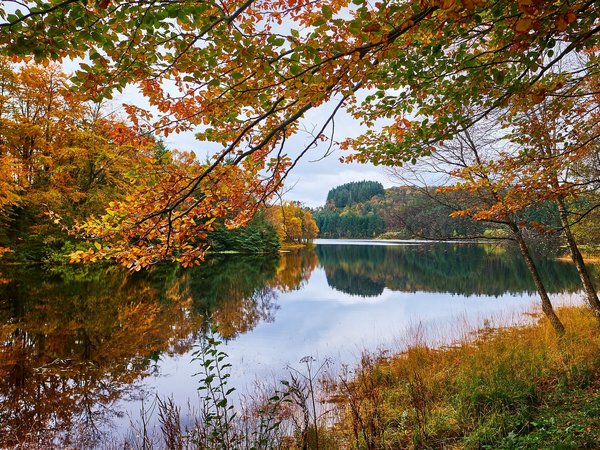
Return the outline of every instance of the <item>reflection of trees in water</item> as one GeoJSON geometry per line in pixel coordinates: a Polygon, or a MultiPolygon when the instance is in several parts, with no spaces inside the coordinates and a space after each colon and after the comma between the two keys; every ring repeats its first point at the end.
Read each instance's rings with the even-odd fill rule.
{"type": "Polygon", "coordinates": [[[305,249],[277,255],[226,255],[215,257],[204,266],[187,271],[180,283],[183,295],[191,297],[196,312],[206,317],[211,317],[212,322],[217,325],[218,330],[226,339],[251,331],[260,321],[270,322],[274,320],[274,314],[279,307],[276,303],[276,290],[286,292],[300,288],[307,281],[317,264],[317,257],[313,250],[305,249]]]}
{"type": "MultiPolygon", "coordinates": [[[[385,286],[392,290],[407,292],[423,291],[432,292],[445,292],[464,295],[501,295],[507,293],[535,293],[535,287],[527,274],[526,267],[518,255],[509,248],[492,246],[456,244],[426,244],[422,245],[396,246],[321,245],[316,248],[320,263],[324,267],[329,286],[351,295],[378,296],[385,286]]],[[[580,288],[576,271],[569,263],[548,259],[539,259],[539,267],[549,292],[577,292],[580,288]]]]}
{"type": "Polygon", "coordinates": [[[206,325],[202,318],[211,317],[225,338],[231,338],[251,330],[261,321],[273,321],[276,309],[276,289],[287,290],[295,289],[307,279],[316,264],[316,254],[285,254],[280,260],[277,255],[232,255],[215,257],[202,267],[186,270],[170,265],[159,266],[149,273],[130,274],[118,268],[94,267],[77,268],[67,267],[47,271],[39,267],[15,267],[4,269],[0,277],[9,280],[0,285],[0,438],[0,448],[26,441],[33,445],[46,445],[53,440],[59,446],[91,446],[118,412],[114,410],[115,401],[135,397],[141,378],[151,375],[156,368],[155,363],[164,354],[182,354],[189,351],[206,325]]]}
{"type": "Polygon", "coordinates": [[[16,445],[20,441],[43,446],[55,439],[60,446],[89,444],[100,435],[97,431],[117,413],[110,407],[116,399],[131,396],[134,392],[133,381],[150,371],[151,355],[162,352],[176,352],[191,348],[193,323],[189,318],[190,304],[183,300],[162,300],[157,290],[142,277],[130,277],[119,269],[65,269],[60,273],[46,273],[37,268],[13,269],[11,282],[0,286],[0,343],[0,421],[3,431],[0,437],[0,446],[16,445]],[[65,431],[79,429],[78,437],[88,442],[73,442],[74,434],[65,431]]]}
{"type": "Polygon", "coordinates": [[[352,295],[367,297],[374,296],[378,296],[382,294],[385,287],[384,282],[373,278],[366,274],[360,272],[362,270],[354,271],[337,267],[329,269],[325,268],[328,283],[330,286],[339,291],[352,295]]]}
{"type": "Polygon", "coordinates": [[[226,338],[233,338],[238,334],[250,331],[261,321],[273,321],[274,313],[278,307],[275,302],[276,296],[272,289],[267,286],[268,282],[275,276],[278,262],[278,255],[227,255],[215,257],[204,266],[186,271],[180,282],[182,289],[182,294],[191,298],[193,303],[194,311],[205,317],[211,317],[211,321],[216,325],[220,333],[226,338]]]}
{"type": "Polygon", "coordinates": [[[277,269],[276,276],[270,281],[269,285],[282,291],[287,292],[299,289],[305,285],[318,263],[318,259],[316,254],[312,248],[307,248],[288,252],[281,256],[280,263],[277,269]]]}
{"type": "MultiPolygon", "coordinates": [[[[188,352],[206,325],[202,318],[210,317],[226,339],[251,330],[260,322],[275,320],[277,291],[293,291],[305,284],[318,263],[317,254],[332,287],[354,295],[379,295],[384,288],[406,291],[424,290],[456,293],[497,295],[506,292],[534,292],[521,261],[510,251],[500,252],[484,246],[426,245],[416,247],[353,246],[318,246],[317,251],[303,250],[277,255],[224,255],[214,257],[202,267],[186,270],[170,265],[159,266],[149,273],[130,274],[117,268],[98,267],[41,269],[15,266],[1,271],[0,279],[10,280],[0,283],[0,429],[0,447],[9,447],[25,440],[43,446],[54,440],[58,446],[85,446],[100,438],[100,433],[118,412],[114,408],[118,400],[134,397],[142,378],[153,374],[162,355],[174,355],[188,352]]],[[[579,290],[578,277],[570,264],[545,260],[540,262],[551,292],[579,290]]]]}

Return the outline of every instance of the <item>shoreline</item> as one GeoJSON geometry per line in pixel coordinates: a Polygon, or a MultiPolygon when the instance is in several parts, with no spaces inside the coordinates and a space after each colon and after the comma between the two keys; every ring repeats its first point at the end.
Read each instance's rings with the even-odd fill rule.
{"type": "MultiPolygon", "coordinates": [[[[600,263],[600,255],[590,255],[582,254],[585,263],[600,263]]],[[[555,258],[558,259],[556,260],[573,263],[572,258],[568,255],[562,255],[555,258]]]]}

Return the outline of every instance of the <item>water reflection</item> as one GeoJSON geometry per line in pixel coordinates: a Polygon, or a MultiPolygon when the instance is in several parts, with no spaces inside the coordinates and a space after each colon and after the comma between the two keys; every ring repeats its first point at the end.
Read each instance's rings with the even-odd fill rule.
{"type": "MultiPolygon", "coordinates": [[[[170,356],[188,354],[207,324],[205,318],[210,317],[225,338],[231,340],[252,332],[258,324],[275,321],[280,306],[279,295],[316,298],[328,289],[322,276],[310,278],[319,265],[323,268],[327,284],[338,291],[355,296],[377,296],[386,289],[407,292],[446,292],[465,295],[500,295],[505,293],[534,292],[524,267],[515,253],[498,247],[444,245],[414,246],[360,246],[330,245],[278,255],[225,255],[213,258],[202,267],[186,270],[173,266],[161,266],[148,273],[130,274],[116,267],[62,267],[54,268],[13,266],[0,268],[0,430],[0,448],[24,443],[42,446],[53,440],[58,446],[92,446],[122,413],[117,406],[125,400],[136,398],[148,377],[161,373],[161,362],[170,356]]],[[[539,262],[551,292],[574,292],[579,290],[576,271],[569,264],[547,260],[539,262]]]]}
{"type": "MultiPolygon", "coordinates": [[[[161,353],[181,353],[191,349],[198,320],[191,314],[191,302],[167,290],[162,291],[142,277],[130,277],[122,270],[111,268],[44,270],[40,267],[14,268],[2,271],[6,281],[0,288],[0,404],[1,446],[15,445],[24,438],[30,445],[47,443],[49,438],[58,438],[63,446],[75,445],[71,440],[73,435],[63,431],[76,428],[85,429],[79,437],[92,441],[99,437],[99,430],[117,413],[109,407],[116,399],[135,395],[137,389],[134,382],[152,372],[153,361],[161,353]]],[[[90,445],[92,442],[79,442],[77,445],[90,445]]]]}
{"type": "MultiPolygon", "coordinates": [[[[479,295],[498,296],[508,293],[535,293],[535,287],[528,274],[527,268],[514,249],[492,245],[432,244],[397,246],[349,245],[319,245],[316,250],[320,263],[324,267],[329,286],[347,294],[367,297],[380,296],[385,288],[395,291],[408,292],[442,292],[464,295],[479,295]]],[[[574,266],[566,262],[540,258],[538,264],[549,293],[575,292],[581,289],[574,266]]]]}

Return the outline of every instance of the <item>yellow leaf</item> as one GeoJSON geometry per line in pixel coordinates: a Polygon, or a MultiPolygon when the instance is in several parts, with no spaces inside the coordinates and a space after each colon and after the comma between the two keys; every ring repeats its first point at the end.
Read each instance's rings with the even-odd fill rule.
{"type": "Polygon", "coordinates": [[[515,30],[520,33],[527,33],[531,28],[532,24],[532,20],[528,18],[521,18],[516,22],[515,26],[515,30]]]}

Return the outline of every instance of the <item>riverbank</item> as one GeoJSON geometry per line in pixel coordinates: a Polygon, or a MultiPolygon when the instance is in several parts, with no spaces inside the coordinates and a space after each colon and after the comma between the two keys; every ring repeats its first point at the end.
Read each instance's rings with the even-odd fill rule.
{"type": "Polygon", "coordinates": [[[568,330],[564,339],[558,340],[544,319],[533,325],[514,328],[480,330],[472,339],[439,350],[417,345],[391,359],[376,361],[366,358],[351,380],[338,384],[332,397],[340,418],[335,426],[327,432],[340,448],[569,448],[598,448],[600,444],[600,340],[597,323],[585,308],[570,307],[560,309],[559,313],[568,330]]]}
{"type": "MultiPolygon", "coordinates": [[[[579,248],[582,254],[583,258],[586,263],[600,263],[600,246],[596,245],[580,245],[579,248]]],[[[572,262],[571,256],[567,249],[563,249],[562,254],[556,259],[563,261],[572,262]]]]}
{"type": "MultiPolygon", "coordinates": [[[[162,439],[166,440],[170,433],[193,448],[238,448],[220,444],[239,441],[241,448],[255,448],[240,443],[268,442],[264,448],[309,449],[333,450],[346,449],[600,449],[600,340],[597,323],[585,308],[569,307],[557,310],[567,329],[566,335],[559,340],[544,319],[529,325],[501,329],[484,328],[452,346],[433,348],[417,343],[405,351],[387,359],[364,355],[358,368],[333,374],[321,371],[324,366],[311,358],[304,358],[305,371],[290,370],[289,377],[274,393],[262,392],[250,397],[260,401],[244,408],[234,420],[229,409],[218,406],[231,404],[218,390],[215,398],[206,395],[204,407],[215,413],[220,423],[219,428],[198,418],[194,431],[181,434],[179,412],[167,404],[160,406],[162,416],[176,418],[170,427],[161,426],[162,439]],[[204,446],[188,440],[192,436],[200,436],[204,446]]],[[[219,345],[209,338],[209,345],[203,353],[211,358],[220,354],[219,345]]],[[[215,390],[205,380],[220,376],[214,368],[199,384],[204,391],[215,390]]]]}
{"type": "Polygon", "coordinates": [[[307,242],[295,243],[283,242],[280,247],[279,251],[288,251],[297,250],[314,247],[314,244],[312,240],[307,242]]]}
{"type": "MultiPolygon", "coordinates": [[[[589,263],[600,263],[600,255],[591,255],[585,254],[581,256],[583,256],[584,262],[589,263]]],[[[572,262],[572,259],[570,255],[562,255],[556,258],[558,259],[556,260],[568,262],[572,262]]]]}

